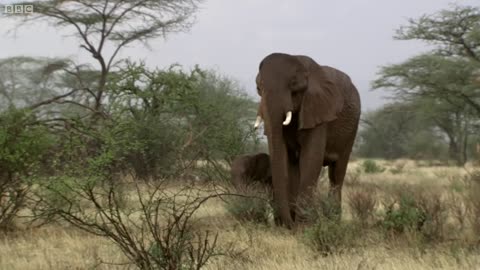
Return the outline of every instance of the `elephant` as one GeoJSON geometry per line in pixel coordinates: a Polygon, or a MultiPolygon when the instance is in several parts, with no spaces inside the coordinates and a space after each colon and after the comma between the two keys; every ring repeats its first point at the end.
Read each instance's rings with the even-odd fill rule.
{"type": "Polygon", "coordinates": [[[313,197],[321,170],[327,165],[330,185],[329,194],[341,214],[341,191],[350,156],[358,128],[361,110],[360,96],[357,89],[348,75],[341,71],[328,66],[320,65],[311,58],[304,55],[293,55],[277,52],[268,55],[261,61],[256,79],[257,92],[260,97],[260,103],[255,124],[255,129],[264,120],[264,133],[267,137],[272,173],[272,184],[275,206],[281,224],[291,229],[297,223],[302,221],[302,212],[299,206],[300,201],[308,203],[313,197]]]}
{"type": "Polygon", "coordinates": [[[272,177],[270,165],[270,159],[268,154],[264,153],[260,153],[256,154],[246,155],[241,155],[234,158],[232,162],[231,169],[231,180],[234,185],[237,189],[247,186],[253,183],[259,183],[266,186],[271,187],[272,181],[272,177]]]}

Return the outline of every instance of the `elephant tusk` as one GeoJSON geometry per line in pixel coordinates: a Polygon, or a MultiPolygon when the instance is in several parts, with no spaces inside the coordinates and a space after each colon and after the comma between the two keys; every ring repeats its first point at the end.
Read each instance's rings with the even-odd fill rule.
{"type": "Polygon", "coordinates": [[[254,128],[257,129],[260,125],[262,121],[262,120],[261,116],[257,116],[256,121],[254,125],[254,128]]]}
{"type": "Polygon", "coordinates": [[[286,126],[290,124],[292,116],[292,112],[290,111],[288,111],[286,117],[285,121],[283,123],[284,126],[286,126]]]}

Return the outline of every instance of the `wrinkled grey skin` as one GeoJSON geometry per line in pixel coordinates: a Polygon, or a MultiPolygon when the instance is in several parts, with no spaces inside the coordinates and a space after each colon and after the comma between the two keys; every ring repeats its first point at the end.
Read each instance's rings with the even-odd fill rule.
{"type": "Polygon", "coordinates": [[[278,220],[288,228],[292,228],[295,222],[302,220],[302,212],[298,206],[298,202],[308,203],[311,198],[316,187],[323,166],[328,166],[328,173],[331,187],[329,194],[337,204],[338,210],[341,211],[341,191],[348,163],[355,137],[357,132],[361,108],[359,94],[348,75],[334,68],[317,64],[313,59],[307,56],[278,53],[274,53],[265,57],[261,62],[256,80],[258,93],[261,97],[258,115],[262,117],[265,125],[264,133],[267,137],[272,171],[272,182],[274,198],[274,206],[278,212],[278,220]],[[287,117],[289,110],[292,114],[290,123],[285,125],[287,117]]]}
{"type": "Polygon", "coordinates": [[[262,153],[257,154],[236,156],[233,161],[231,167],[231,180],[236,188],[241,188],[249,185],[253,183],[259,183],[271,187],[272,179],[270,164],[270,159],[268,154],[262,153]]]}

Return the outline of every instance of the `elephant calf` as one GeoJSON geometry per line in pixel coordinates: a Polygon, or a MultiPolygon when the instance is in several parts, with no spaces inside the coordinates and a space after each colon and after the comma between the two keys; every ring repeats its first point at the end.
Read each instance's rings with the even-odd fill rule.
{"type": "Polygon", "coordinates": [[[259,183],[271,187],[272,185],[272,178],[269,155],[265,153],[257,153],[259,154],[245,155],[236,156],[232,163],[231,170],[231,180],[236,188],[240,188],[249,185],[253,183],[259,183]]]}

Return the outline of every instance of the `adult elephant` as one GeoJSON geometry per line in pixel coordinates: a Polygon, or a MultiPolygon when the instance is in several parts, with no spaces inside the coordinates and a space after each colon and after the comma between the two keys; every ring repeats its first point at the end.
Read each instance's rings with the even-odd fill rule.
{"type": "Polygon", "coordinates": [[[258,93],[261,98],[259,110],[255,127],[259,125],[263,117],[265,124],[264,134],[267,136],[271,163],[274,200],[280,222],[289,228],[293,226],[296,218],[299,214],[297,203],[300,199],[308,202],[313,193],[323,166],[328,166],[328,173],[330,181],[330,189],[329,194],[341,208],[341,192],[349,158],[357,131],[361,108],[359,94],[348,75],[334,68],[320,65],[308,56],[274,53],[267,56],[261,61],[256,81],[258,93]]]}

